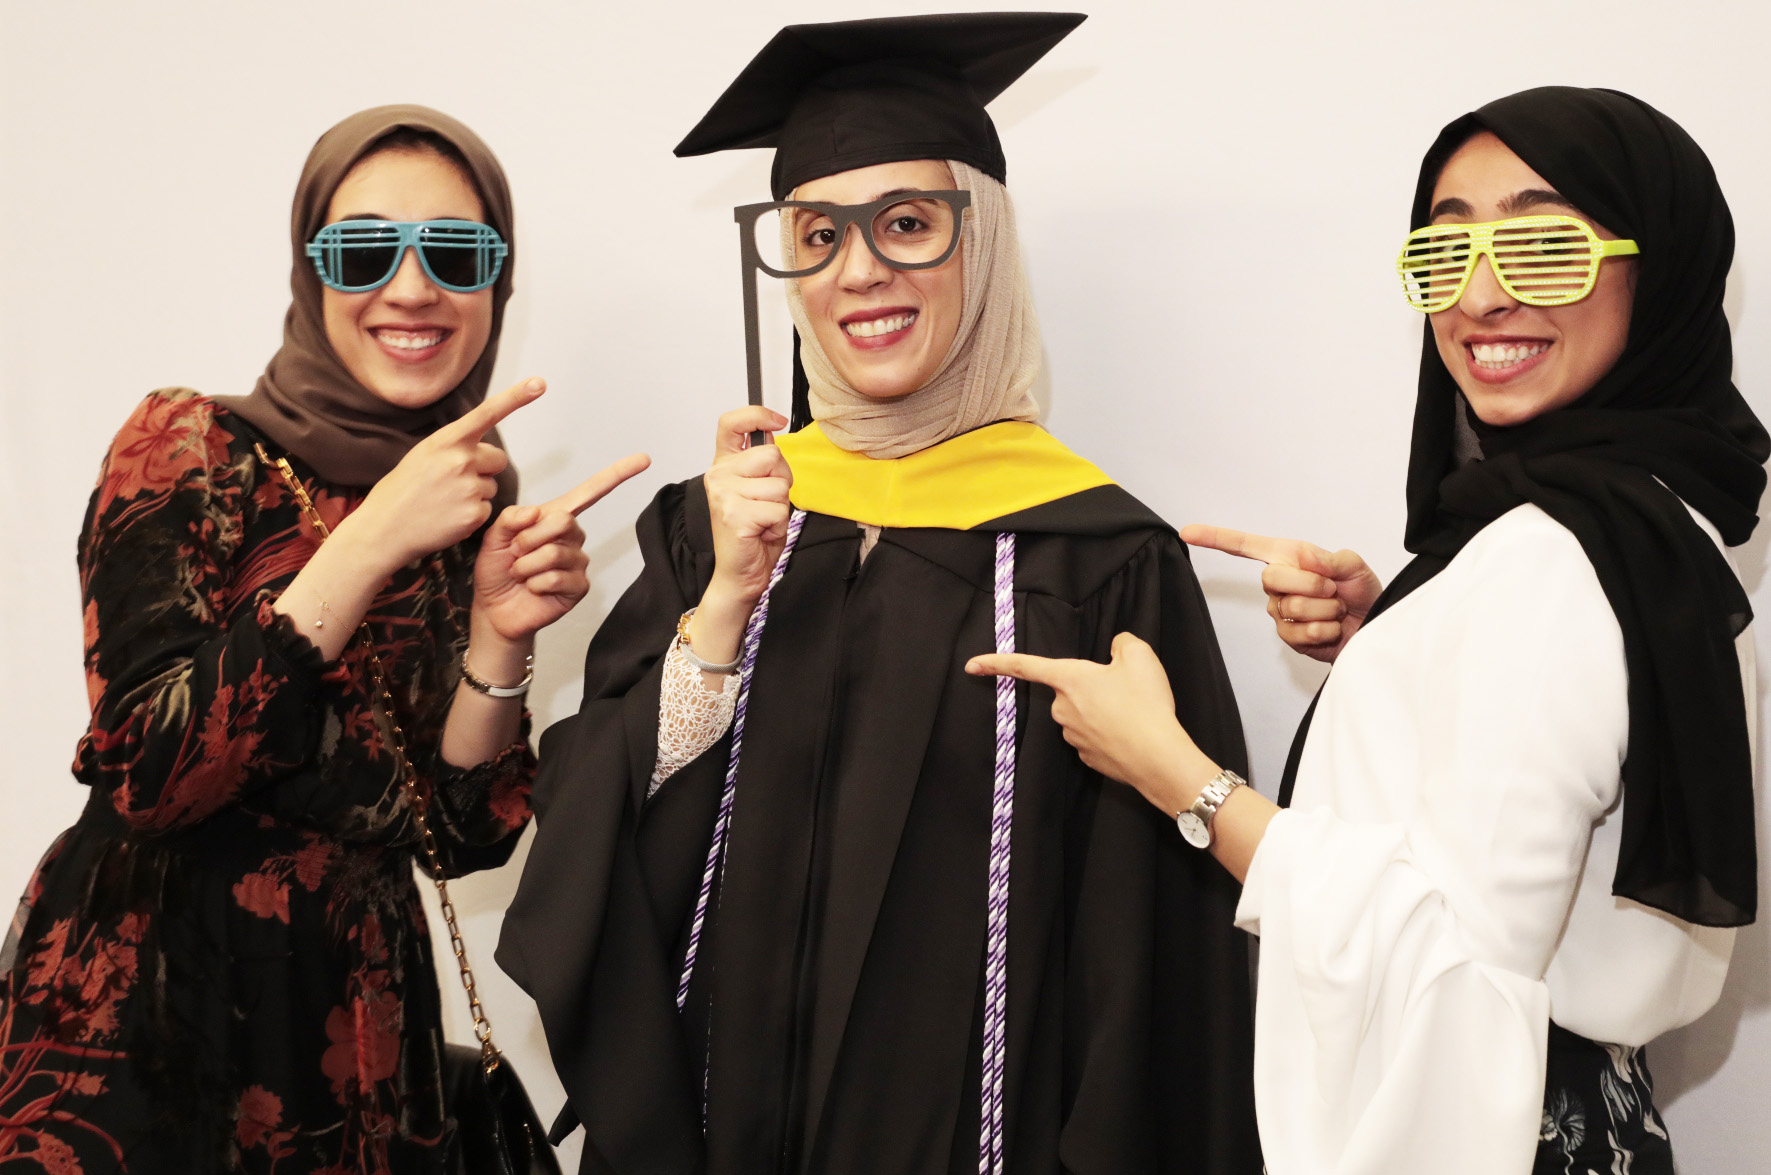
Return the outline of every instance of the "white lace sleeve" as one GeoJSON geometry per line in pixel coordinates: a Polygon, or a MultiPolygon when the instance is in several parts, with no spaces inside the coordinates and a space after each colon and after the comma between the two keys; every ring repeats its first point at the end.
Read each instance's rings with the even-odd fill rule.
{"type": "Polygon", "coordinates": [[[704,683],[701,671],[687,661],[674,637],[666,654],[661,683],[656,765],[648,787],[648,797],[669,777],[701,755],[721,737],[731,722],[736,698],[738,677],[736,673],[726,675],[722,689],[717,692],[709,690],[704,683]]]}

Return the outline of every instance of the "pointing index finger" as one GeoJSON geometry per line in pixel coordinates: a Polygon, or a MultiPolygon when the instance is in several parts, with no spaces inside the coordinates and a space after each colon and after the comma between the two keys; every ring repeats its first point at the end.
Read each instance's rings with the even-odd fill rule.
{"type": "Polygon", "coordinates": [[[646,453],[633,453],[613,463],[566,493],[550,501],[543,508],[544,512],[564,511],[576,516],[627,480],[648,468],[651,460],[646,453]]]}
{"type": "Polygon", "coordinates": [[[1005,676],[1058,688],[1064,673],[1064,660],[1022,654],[985,654],[973,658],[966,664],[966,673],[979,676],[1005,676]]]}
{"type": "Polygon", "coordinates": [[[478,441],[513,412],[539,398],[546,388],[545,381],[539,378],[531,378],[486,399],[453,422],[437,432],[449,441],[478,441]]]}
{"type": "Polygon", "coordinates": [[[1192,524],[1183,528],[1180,533],[1183,540],[1190,545],[1215,549],[1232,555],[1268,563],[1281,562],[1295,565],[1296,556],[1289,541],[1206,524],[1192,524]]]}

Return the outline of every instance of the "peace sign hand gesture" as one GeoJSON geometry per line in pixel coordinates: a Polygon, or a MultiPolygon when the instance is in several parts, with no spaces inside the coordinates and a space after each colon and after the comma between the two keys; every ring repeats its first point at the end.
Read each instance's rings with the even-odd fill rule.
{"type": "Polygon", "coordinates": [[[1264,562],[1262,585],[1269,599],[1267,608],[1283,641],[1295,651],[1320,661],[1332,663],[1365,619],[1382,590],[1382,584],[1363,559],[1350,549],[1332,552],[1303,541],[1268,537],[1216,526],[1193,524],[1179,532],[1186,543],[1264,562]]]}

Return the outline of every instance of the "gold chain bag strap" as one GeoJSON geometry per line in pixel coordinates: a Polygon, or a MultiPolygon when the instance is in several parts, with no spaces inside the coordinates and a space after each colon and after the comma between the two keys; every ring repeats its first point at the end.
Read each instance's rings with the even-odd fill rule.
{"type": "MultiPolygon", "coordinates": [[[[419,788],[387,677],[365,617],[355,634],[364,651],[373,685],[371,706],[385,722],[398,774],[419,834],[424,860],[434,884],[473,1023],[479,1050],[447,1045],[444,1061],[445,1102],[458,1123],[458,1171],[465,1175],[559,1175],[559,1166],[533,1108],[514,1070],[493,1043],[491,1025],[481,1002],[447,884],[440,849],[428,820],[429,797],[419,788]]],[[[323,542],[331,532],[287,458],[272,457],[261,443],[254,443],[259,460],[277,472],[293,496],[302,515],[323,542]]]]}

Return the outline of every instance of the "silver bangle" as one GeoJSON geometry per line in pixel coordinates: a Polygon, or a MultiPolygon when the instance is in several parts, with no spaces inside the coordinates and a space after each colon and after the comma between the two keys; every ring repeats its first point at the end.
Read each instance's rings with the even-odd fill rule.
{"type": "Polygon", "coordinates": [[[468,665],[468,652],[464,651],[460,664],[461,679],[470,689],[487,696],[500,699],[516,698],[524,695],[529,689],[533,680],[533,654],[528,655],[525,659],[525,673],[520,682],[512,686],[496,686],[475,674],[468,665]]]}
{"type": "Polygon", "coordinates": [[[691,608],[682,615],[677,626],[675,641],[684,659],[703,672],[719,675],[729,675],[739,667],[739,659],[735,658],[727,663],[716,663],[707,661],[695,654],[690,644],[687,629],[689,622],[697,609],[691,608]]]}

